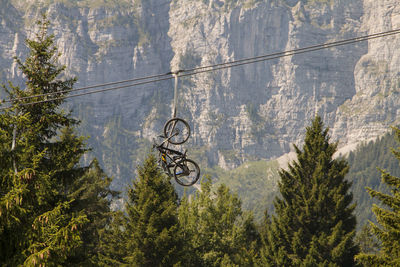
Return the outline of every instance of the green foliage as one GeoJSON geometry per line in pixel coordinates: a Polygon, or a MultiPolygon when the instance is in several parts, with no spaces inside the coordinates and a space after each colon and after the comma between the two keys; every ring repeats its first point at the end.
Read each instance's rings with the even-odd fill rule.
{"type": "Polygon", "coordinates": [[[74,265],[88,265],[95,264],[97,260],[99,232],[106,224],[109,217],[109,202],[107,196],[117,194],[109,190],[111,179],[104,175],[96,161],[88,167],[82,167],[79,163],[87,149],[84,143],[84,138],[75,135],[73,128],[78,122],[58,107],[63,103],[64,91],[72,88],[75,79],[59,79],[66,67],[57,65],[59,55],[54,44],[54,37],[47,35],[49,21],[44,17],[37,22],[40,29],[33,40],[26,40],[30,52],[25,62],[15,59],[26,79],[26,89],[22,90],[10,84],[9,88],[3,86],[10,98],[56,93],[57,100],[40,104],[28,104],[33,101],[44,100],[48,97],[30,98],[15,102],[0,115],[0,214],[0,262],[7,266],[32,265],[63,265],[67,262],[74,265]]]}
{"type": "Polygon", "coordinates": [[[123,118],[119,117],[109,121],[105,126],[103,136],[97,139],[98,146],[102,148],[94,153],[100,155],[99,151],[104,155],[102,158],[102,163],[108,170],[112,170],[113,172],[117,172],[117,170],[114,159],[125,159],[118,162],[119,175],[130,176],[131,172],[131,161],[125,160],[130,158],[132,151],[125,149],[131,145],[139,144],[140,140],[134,136],[134,134],[125,129],[122,124],[122,119],[123,118]]]}
{"type": "Polygon", "coordinates": [[[124,240],[126,240],[126,246],[127,252],[123,260],[127,263],[133,266],[172,266],[179,263],[181,251],[183,246],[180,231],[177,211],[178,199],[173,187],[167,178],[158,167],[155,157],[151,154],[138,170],[138,177],[128,192],[128,197],[125,209],[127,214],[125,226],[124,240]]]}
{"type": "Polygon", "coordinates": [[[126,246],[127,240],[125,224],[125,217],[123,211],[119,211],[114,213],[112,219],[106,227],[101,233],[101,239],[99,255],[99,266],[120,266],[126,264],[123,259],[128,253],[126,246]]]}
{"type": "Polygon", "coordinates": [[[380,173],[377,167],[379,167],[391,173],[396,176],[400,176],[400,166],[396,158],[392,154],[390,148],[394,148],[398,146],[393,133],[388,133],[373,142],[365,143],[349,154],[348,160],[350,167],[347,179],[353,183],[352,189],[357,205],[355,212],[359,226],[365,225],[369,219],[375,223],[375,218],[370,208],[372,204],[377,202],[370,198],[369,195],[365,189],[366,186],[378,191],[388,192],[388,189],[386,185],[380,181],[380,173]]]}
{"type": "MultiPolygon", "coordinates": [[[[381,170],[381,174],[382,182],[389,186],[391,192],[386,194],[387,193],[380,192],[371,188],[366,188],[371,197],[378,199],[385,207],[381,207],[377,205],[373,205],[372,209],[377,219],[378,224],[371,223],[372,231],[381,243],[381,252],[373,254],[364,253],[357,255],[357,259],[365,265],[368,266],[399,266],[400,262],[400,236],[399,232],[400,226],[400,178],[390,175],[387,171],[381,170]]],[[[399,162],[400,160],[400,150],[393,150],[393,153],[399,162]]],[[[400,138],[400,129],[395,129],[397,138],[400,138]]]]}
{"type": "Polygon", "coordinates": [[[184,266],[252,266],[257,258],[260,245],[260,239],[255,227],[251,214],[243,214],[241,208],[241,203],[236,194],[231,194],[225,185],[220,185],[214,194],[211,189],[211,181],[208,177],[207,180],[201,184],[201,192],[196,193],[193,198],[183,197],[179,211],[179,217],[185,240],[186,247],[184,260],[183,262],[184,266]]]}
{"type": "Polygon", "coordinates": [[[226,170],[216,167],[205,171],[216,178],[215,186],[222,184],[226,184],[232,192],[235,192],[242,201],[242,208],[247,211],[253,211],[256,222],[261,222],[263,218],[265,209],[272,209],[273,207],[272,203],[274,198],[278,192],[276,184],[279,178],[279,165],[277,161],[256,161],[252,162],[247,162],[235,169],[231,170],[226,170]]]}
{"type": "Polygon", "coordinates": [[[246,104],[246,110],[248,114],[250,119],[253,123],[258,122],[261,120],[261,117],[259,116],[257,108],[253,103],[250,102],[246,104]]]}
{"type": "Polygon", "coordinates": [[[360,253],[367,254],[375,254],[379,253],[380,245],[378,241],[374,235],[371,228],[370,224],[365,224],[358,233],[355,241],[356,241],[359,246],[360,250],[360,253]]]}
{"type": "Polygon", "coordinates": [[[278,185],[282,198],[277,197],[274,203],[276,215],[270,220],[267,216],[264,228],[264,236],[265,246],[262,259],[264,265],[278,266],[354,266],[354,255],[359,251],[353,240],[356,222],[353,212],[356,205],[351,205],[352,195],[349,191],[351,184],[343,178],[348,171],[348,164],[342,159],[333,159],[333,155],[336,151],[338,145],[329,143],[328,129],[323,129],[323,124],[321,118],[317,116],[313,122],[311,127],[307,127],[305,142],[302,150],[296,147],[297,160],[289,165],[289,169],[280,171],[281,180],[278,185]]]}
{"type": "Polygon", "coordinates": [[[250,102],[246,104],[246,110],[250,119],[252,123],[251,128],[251,134],[254,139],[255,137],[260,144],[263,141],[260,139],[266,135],[266,122],[258,113],[258,109],[254,104],[250,102]]]}

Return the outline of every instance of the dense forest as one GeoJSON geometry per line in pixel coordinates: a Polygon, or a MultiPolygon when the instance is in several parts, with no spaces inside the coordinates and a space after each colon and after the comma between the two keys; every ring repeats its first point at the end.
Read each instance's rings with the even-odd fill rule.
{"type": "MultiPolygon", "coordinates": [[[[23,61],[15,59],[26,80],[26,88],[21,89],[11,83],[2,86],[11,102],[3,104],[0,116],[0,266],[241,266],[398,266],[400,262],[400,238],[398,232],[400,225],[400,178],[396,178],[400,155],[396,149],[390,157],[384,151],[396,146],[391,134],[379,140],[381,147],[371,143],[361,147],[347,159],[334,157],[338,143],[331,142],[328,131],[319,115],[311,119],[302,147],[295,146],[297,160],[290,163],[287,169],[279,171],[278,195],[273,202],[274,211],[266,209],[261,224],[255,222],[253,214],[242,210],[241,199],[224,184],[212,187],[212,176],[202,179],[201,190],[189,195],[186,191],[181,198],[169,179],[158,166],[156,157],[150,153],[138,168],[136,180],[126,187],[125,207],[120,211],[111,210],[112,201],[120,199],[120,193],[110,189],[111,178],[106,175],[94,158],[88,166],[83,164],[82,157],[89,151],[84,138],[78,135],[76,129],[79,123],[68,111],[63,109],[64,98],[77,80],[64,77],[65,66],[59,66],[57,48],[54,43],[54,36],[48,34],[49,21],[44,16],[38,23],[39,30],[33,39],[27,41],[30,55],[23,61]],[[371,210],[377,220],[362,228],[357,237],[357,214],[361,209],[371,210]],[[376,200],[377,205],[369,205],[368,197],[376,200]],[[383,169],[375,172],[375,164],[383,169]],[[362,192],[365,185],[367,194],[362,192]]],[[[394,135],[400,138],[400,130],[394,129],[394,135]]]]}
{"type": "Polygon", "coordinates": [[[400,166],[397,158],[393,155],[392,151],[397,149],[400,145],[399,141],[394,132],[391,132],[386,134],[379,139],[362,144],[354,151],[350,153],[347,159],[351,168],[346,176],[348,180],[352,181],[352,191],[355,197],[355,201],[357,205],[355,212],[359,224],[358,228],[368,223],[368,219],[375,222],[375,217],[371,209],[372,204],[377,202],[372,200],[365,188],[369,187],[382,192],[389,192],[387,186],[380,181],[381,170],[385,170],[397,177],[400,177],[400,166]]]}

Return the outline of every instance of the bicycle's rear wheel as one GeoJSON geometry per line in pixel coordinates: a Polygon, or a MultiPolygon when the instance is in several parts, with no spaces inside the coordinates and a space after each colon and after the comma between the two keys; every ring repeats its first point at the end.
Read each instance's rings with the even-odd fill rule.
{"type": "Polygon", "coordinates": [[[177,145],[182,144],[187,141],[190,136],[190,128],[187,122],[184,120],[180,118],[174,118],[167,121],[167,122],[164,127],[164,136],[169,139],[167,140],[172,144],[177,145]]]}
{"type": "Polygon", "coordinates": [[[174,177],[177,183],[183,186],[190,186],[196,183],[198,180],[200,176],[200,169],[196,162],[190,159],[184,159],[180,162],[178,162],[174,168],[174,177]]]}

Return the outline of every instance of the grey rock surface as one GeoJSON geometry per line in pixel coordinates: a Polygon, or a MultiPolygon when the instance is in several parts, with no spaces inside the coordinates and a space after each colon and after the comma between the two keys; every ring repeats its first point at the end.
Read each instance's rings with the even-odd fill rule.
{"type": "MultiPolygon", "coordinates": [[[[164,74],[172,70],[194,68],[346,39],[400,28],[400,0],[341,0],[150,0],[78,1],[60,0],[42,1],[2,0],[0,8],[0,77],[3,82],[10,80],[23,86],[21,74],[13,61],[12,56],[25,57],[24,39],[33,36],[35,19],[45,10],[48,14],[59,50],[62,54],[61,63],[67,65],[67,74],[79,77],[77,88],[90,85],[111,82],[158,74],[164,74]]],[[[276,158],[291,151],[291,144],[301,145],[304,136],[305,128],[316,114],[320,114],[331,130],[332,140],[338,140],[341,147],[352,146],[361,141],[377,137],[399,122],[399,98],[400,36],[396,35],[354,44],[274,59],[257,63],[180,78],[178,115],[189,121],[193,134],[189,145],[197,154],[197,160],[205,159],[204,164],[231,169],[249,160],[276,158]]],[[[69,99],[68,104],[82,120],[82,133],[91,135],[89,142],[97,156],[110,174],[127,179],[141,157],[146,153],[146,144],[161,131],[163,124],[171,115],[173,96],[173,80],[69,99]]]]}

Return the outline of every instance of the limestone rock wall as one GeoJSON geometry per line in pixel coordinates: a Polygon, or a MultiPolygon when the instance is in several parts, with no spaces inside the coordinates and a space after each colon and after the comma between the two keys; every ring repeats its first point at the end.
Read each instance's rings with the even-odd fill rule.
{"type": "MultiPolygon", "coordinates": [[[[34,0],[2,0],[0,8],[0,77],[2,81],[10,80],[23,86],[22,78],[12,59],[13,56],[25,57],[24,39],[33,36],[35,19],[44,11],[48,13],[59,49],[62,54],[61,62],[68,66],[68,74],[78,76],[78,87],[164,73],[178,69],[188,69],[319,44],[400,28],[400,0],[224,0],[143,0],[81,1],[59,0],[44,1],[34,0]]],[[[332,139],[339,140],[341,147],[379,136],[391,126],[399,123],[399,72],[400,60],[398,51],[399,35],[369,41],[200,74],[180,79],[178,115],[188,120],[194,132],[190,144],[195,158],[211,166],[217,164],[225,168],[232,168],[248,160],[276,158],[290,151],[292,143],[301,144],[306,127],[315,114],[320,114],[331,129],[332,139]]],[[[148,151],[147,144],[161,129],[164,121],[171,116],[173,95],[172,80],[72,99],[67,103],[82,120],[82,132],[91,135],[90,144],[109,172],[118,177],[129,176],[138,159],[148,151]]]]}

